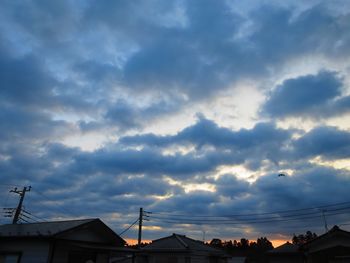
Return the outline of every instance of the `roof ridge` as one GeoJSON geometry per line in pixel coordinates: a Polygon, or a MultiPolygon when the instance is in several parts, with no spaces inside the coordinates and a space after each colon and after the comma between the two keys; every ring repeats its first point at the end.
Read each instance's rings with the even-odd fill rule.
{"type": "MultiPolygon", "coordinates": [[[[18,224],[15,225],[32,225],[46,224],[59,223],[70,222],[87,221],[91,221],[100,220],[97,218],[91,218],[89,219],[81,219],[65,220],[50,221],[36,222],[30,223],[18,224]]],[[[15,224],[2,224],[4,225],[0,225],[0,226],[4,226],[13,225],[15,224]]]]}
{"type": "MultiPolygon", "coordinates": [[[[181,237],[181,235],[175,234],[174,232],[173,237],[174,235],[176,239],[186,248],[190,247],[189,246],[181,237]]],[[[182,236],[184,237],[185,237],[187,236],[182,236]]]]}

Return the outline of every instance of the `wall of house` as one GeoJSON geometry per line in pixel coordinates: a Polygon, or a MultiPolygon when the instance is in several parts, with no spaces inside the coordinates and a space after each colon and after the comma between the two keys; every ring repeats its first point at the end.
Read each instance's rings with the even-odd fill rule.
{"type": "Polygon", "coordinates": [[[334,263],[332,262],[341,263],[346,262],[346,263],[350,262],[350,247],[344,247],[339,246],[332,248],[316,252],[317,253],[312,253],[307,255],[307,262],[314,263],[334,263]]]}
{"type": "Polygon", "coordinates": [[[170,263],[213,263],[211,262],[220,263],[224,263],[228,261],[218,258],[209,257],[207,253],[202,253],[198,252],[197,254],[193,254],[169,253],[149,253],[146,260],[146,257],[138,257],[136,262],[139,263],[165,263],[163,262],[170,263]]]}
{"type": "Polygon", "coordinates": [[[136,262],[139,263],[165,263],[163,262],[170,263],[188,263],[188,261],[186,261],[186,258],[190,257],[189,255],[178,253],[180,254],[174,253],[150,253],[146,256],[139,256],[136,258],[136,262]]]}
{"type": "Polygon", "coordinates": [[[297,256],[285,255],[277,256],[278,255],[271,257],[268,260],[269,263],[300,263],[304,262],[302,256],[297,256]]]}
{"type": "Polygon", "coordinates": [[[341,246],[350,247],[350,238],[345,236],[338,236],[331,239],[331,238],[323,240],[319,240],[318,242],[313,242],[309,245],[308,250],[309,253],[313,253],[319,251],[325,250],[331,248],[338,247],[336,246],[341,246]]]}
{"type": "Polygon", "coordinates": [[[21,241],[21,240],[12,241],[6,240],[8,241],[0,241],[0,252],[22,252],[21,263],[47,263],[48,256],[49,252],[49,243],[45,241],[35,240],[30,240],[32,241],[25,240],[21,241]]]}
{"type": "Polygon", "coordinates": [[[68,243],[63,241],[60,241],[56,243],[54,251],[53,263],[80,263],[80,261],[84,263],[89,259],[90,259],[97,263],[108,263],[109,261],[109,252],[97,251],[92,249],[75,247],[68,243]],[[72,258],[73,254],[75,254],[75,258],[72,258]]]}
{"type": "Polygon", "coordinates": [[[108,243],[111,241],[107,240],[106,240],[105,236],[101,235],[101,233],[98,233],[88,228],[84,228],[86,229],[80,229],[73,231],[75,232],[70,232],[63,234],[60,235],[59,238],[69,240],[92,242],[99,243],[108,243]]]}

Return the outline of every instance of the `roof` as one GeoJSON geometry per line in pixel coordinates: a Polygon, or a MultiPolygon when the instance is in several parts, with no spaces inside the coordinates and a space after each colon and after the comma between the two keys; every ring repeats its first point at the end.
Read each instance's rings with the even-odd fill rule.
{"type": "Polygon", "coordinates": [[[62,221],[42,222],[36,223],[14,224],[10,224],[0,225],[0,237],[39,237],[37,236],[46,237],[51,237],[63,232],[64,232],[91,222],[98,219],[84,219],[82,220],[72,220],[62,221]]]}
{"type": "Polygon", "coordinates": [[[64,234],[72,232],[88,227],[93,230],[106,239],[112,242],[116,242],[124,245],[126,242],[120,237],[112,230],[99,219],[93,218],[95,219],[88,219],[72,220],[60,221],[42,222],[36,223],[14,224],[10,224],[0,225],[0,238],[61,238],[64,234]]]}
{"type": "Polygon", "coordinates": [[[331,247],[331,245],[335,246],[335,243],[340,243],[337,245],[348,246],[349,246],[350,240],[350,232],[340,229],[336,224],[333,228],[324,234],[319,236],[312,240],[302,245],[302,248],[307,249],[318,245],[318,244],[327,242],[331,247]],[[334,243],[330,243],[329,240],[332,240],[336,242],[334,243]]]}
{"type": "Polygon", "coordinates": [[[275,248],[267,252],[270,254],[279,254],[281,253],[286,254],[299,253],[299,246],[291,243],[289,242],[287,242],[282,245],[275,248]]]}
{"type": "Polygon", "coordinates": [[[215,255],[227,256],[224,251],[211,247],[205,244],[201,241],[196,240],[189,238],[184,235],[174,234],[173,235],[152,241],[152,243],[141,249],[144,251],[163,252],[167,251],[176,252],[183,252],[200,251],[204,251],[209,253],[215,255]]]}

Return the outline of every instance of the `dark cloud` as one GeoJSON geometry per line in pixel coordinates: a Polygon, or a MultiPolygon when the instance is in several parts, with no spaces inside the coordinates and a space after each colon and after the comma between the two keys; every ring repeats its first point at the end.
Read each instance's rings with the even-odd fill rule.
{"type": "MultiPolygon", "coordinates": [[[[305,145],[309,155],[299,157],[303,165],[295,166],[291,160],[285,168],[296,169],[293,175],[288,174],[284,177],[277,177],[278,171],[265,174],[252,183],[237,179],[237,175],[224,174],[215,179],[208,175],[223,163],[232,164],[232,156],[223,160],[220,151],[189,154],[166,155],[155,149],[145,148],[141,150],[124,150],[120,144],[89,153],[59,144],[43,144],[41,151],[33,152],[29,149],[24,153],[20,147],[7,152],[9,158],[0,161],[0,171],[9,175],[2,178],[4,182],[15,184],[31,184],[35,192],[28,200],[26,206],[43,217],[55,217],[63,215],[74,217],[81,216],[98,216],[108,218],[111,213],[122,213],[126,216],[112,221],[112,225],[119,229],[116,222],[130,222],[132,215],[136,218],[138,209],[141,206],[151,211],[164,211],[198,215],[203,214],[220,215],[247,213],[259,213],[308,207],[319,205],[343,202],[350,183],[349,171],[306,164],[310,155],[329,154],[313,148],[313,141],[323,140],[330,135],[340,138],[327,144],[331,153],[338,157],[346,156],[343,148],[349,134],[327,127],[313,130],[294,141],[295,154],[299,153],[298,145],[305,145]],[[186,193],[181,184],[210,183],[216,191],[192,191],[186,193]],[[179,185],[170,184],[163,175],[179,180],[179,185]],[[157,199],[157,195],[167,197],[162,199],[157,199]],[[42,206],[48,209],[43,213],[42,206]],[[210,162],[212,157],[216,162],[210,162]],[[340,151],[340,155],[334,152],[340,151]]],[[[291,222],[282,222],[277,224],[281,233],[292,226],[295,228],[304,226],[307,222],[298,220],[291,222]]],[[[254,231],[276,231],[263,224],[252,224],[254,231]]],[[[345,220],[340,214],[338,218],[331,215],[329,220],[345,220]]],[[[150,221],[150,224],[163,225],[161,221],[150,221]]],[[[167,223],[167,229],[179,227],[175,225],[167,223]]],[[[235,229],[235,234],[243,236],[245,234],[235,229]]],[[[226,226],[222,226],[223,231],[227,233],[226,226]]],[[[152,236],[155,232],[149,231],[148,235],[152,236]]],[[[246,158],[256,158],[247,154],[246,158]]],[[[186,226],[180,227],[185,232],[186,226]]],[[[242,226],[250,224],[242,222],[242,226]]],[[[215,230],[218,234],[221,230],[215,230]]]]}
{"type": "Polygon", "coordinates": [[[19,32],[22,30],[31,35],[32,39],[41,42],[59,42],[64,40],[70,30],[74,29],[73,25],[75,20],[74,17],[78,14],[74,10],[74,5],[67,1],[61,1],[56,3],[38,0],[34,2],[30,1],[8,1],[4,7],[4,12],[8,19],[16,25],[19,32]]]}
{"type": "Polygon", "coordinates": [[[229,9],[223,2],[209,1],[205,4],[195,1],[185,4],[186,16],[189,22],[184,28],[169,29],[165,32],[157,28],[152,28],[151,33],[145,38],[152,38],[143,47],[130,57],[125,66],[125,80],[127,84],[135,88],[147,89],[151,88],[176,90],[184,92],[194,99],[210,95],[219,89],[225,88],[231,81],[248,76],[257,77],[268,73],[267,69],[271,67],[276,69],[290,58],[301,56],[308,53],[315,54],[322,53],[331,56],[348,53],[346,47],[349,37],[344,22],[349,20],[348,16],[334,16],[322,5],[316,6],[296,16],[292,10],[271,6],[263,7],[251,14],[252,32],[243,38],[235,38],[239,33],[246,20],[229,9]],[[334,43],[342,43],[339,47],[334,43]]]}
{"type": "Polygon", "coordinates": [[[349,177],[349,172],[346,170],[337,170],[329,167],[311,166],[308,168],[297,172],[293,176],[279,177],[274,174],[259,178],[253,185],[251,191],[264,200],[264,201],[260,203],[262,210],[267,210],[269,206],[276,211],[281,210],[285,210],[286,207],[301,208],[315,206],[312,204],[325,204],[340,203],[348,200],[344,200],[344,194],[350,182],[349,177]]]}
{"type": "Polygon", "coordinates": [[[158,90],[164,93],[179,92],[188,96],[193,100],[210,96],[220,89],[226,88],[233,81],[248,77],[260,77],[268,73],[271,67],[277,69],[290,58],[311,54],[343,55],[348,54],[349,33],[346,26],[349,19],[349,15],[333,13],[323,4],[311,7],[297,16],[294,10],[272,5],[261,5],[245,16],[240,15],[224,2],[208,0],[187,2],[177,1],[153,1],[149,3],[137,2],[130,3],[126,1],[110,2],[91,1],[86,3],[73,3],[61,0],[59,4],[47,3],[15,2],[7,5],[4,12],[11,26],[21,28],[20,34],[29,33],[32,37],[30,45],[34,54],[40,55],[40,48],[45,50],[49,61],[58,63],[73,74],[63,73],[76,77],[79,73],[84,80],[86,90],[93,83],[102,84],[105,89],[122,83],[127,88],[142,90],[158,90]],[[66,60],[65,64],[52,53],[56,49],[66,60]],[[240,35],[248,22],[252,25],[247,34],[240,35]]]}
{"type": "Polygon", "coordinates": [[[318,127],[310,131],[300,138],[294,141],[295,153],[299,158],[310,158],[320,156],[324,158],[333,160],[337,159],[348,158],[350,155],[350,132],[340,130],[334,127],[322,126],[323,127],[318,127]]]}
{"type": "Polygon", "coordinates": [[[109,106],[106,113],[104,117],[108,121],[110,125],[116,126],[121,130],[125,130],[133,128],[140,128],[151,121],[165,115],[173,113],[177,111],[182,102],[178,101],[175,103],[172,101],[161,100],[158,102],[154,102],[147,106],[139,107],[128,102],[124,100],[118,100],[109,106]]]}
{"type": "MultiPolygon", "coordinates": [[[[106,2],[94,1],[74,3],[63,1],[59,3],[23,2],[9,2],[2,11],[8,27],[17,29],[18,38],[29,39],[24,51],[15,45],[7,45],[6,52],[13,55],[26,54],[25,58],[19,58],[10,61],[5,56],[4,61],[3,96],[16,102],[21,100],[27,105],[48,108],[56,107],[56,111],[84,112],[95,119],[105,116],[108,123],[93,125],[83,122],[81,126],[84,131],[103,128],[110,125],[119,126],[122,131],[131,128],[140,128],[159,117],[176,112],[187,105],[180,97],[195,100],[216,96],[217,92],[231,85],[234,81],[246,78],[268,76],[271,69],[277,69],[292,57],[302,56],[309,53],[347,56],[346,48],[349,37],[345,26],[349,16],[332,12],[324,5],[313,6],[295,16],[295,10],[272,5],[261,5],[245,16],[240,15],[224,2],[207,0],[207,2],[153,1],[149,3],[120,1],[116,2],[106,2]],[[120,92],[114,89],[117,85],[130,92],[152,92],[168,95],[170,99],[166,103],[156,102],[151,106],[138,109],[128,102],[121,103],[123,99],[110,99],[120,92]],[[247,23],[251,25],[247,33],[241,34],[247,23]],[[13,77],[16,72],[21,72],[17,78],[13,77]],[[10,81],[16,84],[9,88],[10,81]]],[[[348,105],[346,98],[332,107],[338,112],[347,111],[348,105]]],[[[2,37],[11,44],[16,37],[3,30],[2,37]]]]}
{"type": "Polygon", "coordinates": [[[55,135],[56,139],[61,138],[68,134],[74,131],[74,127],[73,127],[68,123],[64,121],[56,121],[51,119],[51,116],[42,112],[32,112],[27,110],[20,107],[2,106],[4,107],[0,107],[0,121],[2,124],[2,128],[0,131],[0,137],[4,144],[10,141],[13,143],[17,141],[20,142],[31,142],[35,143],[39,140],[49,140],[55,135]]]}
{"type": "Polygon", "coordinates": [[[42,62],[33,57],[27,57],[18,59],[9,57],[1,52],[0,55],[0,84],[2,88],[0,92],[0,99],[26,106],[34,106],[45,103],[49,104],[53,96],[52,91],[56,85],[56,81],[49,76],[41,66],[42,62]]]}
{"type": "Polygon", "coordinates": [[[250,187],[249,183],[243,180],[238,180],[236,176],[228,174],[227,174],[220,176],[217,180],[213,182],[215,184],[216,188],[218,194],[226,197],[230,197],[232,200],[236,200],[241,198],[249,192],[249,187],[250,187]]]}
{"type": "Polygon", "coordinates": [[[349,42],[349,33],[345,26],[344,22],[350,19],[349,15],[337,15],[329,10],[323,2],[309,8],[297,15],[295,13],[296,10],[273,6],[262,6],[251,13],[253,22],[257,28],[249,39],[251,44],[255,47],[258,52],[258,58],[259,58],[272,66],[277,63],[285,62],[286,60],[295,56],[301,56],[305,54],[321,54],[329,56],[348,56],[349,52],[348,45],[344,44],[349,42]]]}
{"type": "Polygon", "coordinates": [[[207,145],[219,148],[246,149],[256,147],[263,144],[271,144],[276,143],[280,144],[290,137],[290,132],[286,130],[276,128],[274,124],[270,123],[258,123],[252,130],[243,129],[236,131],[223,127],[219,127],[215,122],[204,117],[199,117],[198,121],[195,124],[184,129],[175,135],[171,136],[158,136],[151,134],[128,136],[120,138],[119,142],[128,145],[149,145],[162,147],[174,144],[185,144],[194,145],[200,148],[207,145]]]}
{"type": "Polygon", "coordinates": [[[88,174],[97,174],[100,172],[116,174],[123,173],[142,173],[151,174],[154,176],[160,176],[164,174],[168,174],[176,177],[185,178],[196,173],[212,171],[217,165],[228,162],[234,162],[234,158],[230,155],[210,153],[203,156],[197,156],[191,153],[184,155],[177,153],[173,155],[164,155],[159,151],[154,149],[147,148],[140,150],[99,150],[92,153],[83,153],[74,157],[74,164],[71,168],[73,173],[88,174]]]}
{"type": "Polygon", "coordinates": [[[263,160],[266,159],[276,162],[284,156],[284,147],[290,139],[292,132],[287,130],[280,129],[271,123],[258,123],[254,128],[249,130],[245,129],[234,131],[224,127],[220,127],[213,121],[200,117],[196,124],[186,128],[175,135],[171,136],[157,136],[153,134],[149,134],[132,136],[128,136],[120,138],[119,142],[126,145],[144,145],[160,147],[165,147],[178,144],[191,146],[192,145],[196,146],[197,150],[205,154],[206,146],[213,147],[221,160],[219,163],[224,164],[233,164],[246,163],[248,166],[258,168],[263,160]]]}
{"type": "Polygon", "coordinates": [[[311,116],[319,116],[339,113],[339,111],[346,111],[347,98],[338,98],[341,94],[343,87],[342,81],[335,72],[322,71],[315,75],[308,75],[286,80],[272,91],[265,104],[262,111],[272,117],[282,118],[292,116],[298,116],[302,115],[311,116]]]}
{"type": "Polygon", "coordinates": [[[157,178],[153,178],[147,175],[125,175],[121,174],[117,175],[105,174],[99,177],[94,176],[92,177],[88,177],[86,184],[82,185],[81,190],[85,189],[89,191],[93,191],[105,194],[110,196],[133,195],[141,196],[148,195],[152,195],[163,196],[169,194],[182,192],[180,186],[173,186],[161,179],[157,178]]]}
{"type": "Polygon", "coordinates": [[[183,193],[174,196],[168,199],[163,200],[156,203],[152,208],[153,210],[158,211],[171,212],[175,211],[179,211],[178,207],[182,207],[181,211],[192,214],[206,214],[210,211],[209,207],[212,205],[215,205],[215,203],[219,202],[219,196],[214,193],[206,191],[200,191],[196,190],[198,191],[193,191],[189,193],[183,193]]]}

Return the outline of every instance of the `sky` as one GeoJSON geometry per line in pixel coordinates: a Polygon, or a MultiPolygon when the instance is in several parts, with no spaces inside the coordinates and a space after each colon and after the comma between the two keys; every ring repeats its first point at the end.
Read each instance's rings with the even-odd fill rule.
{"type": "MultiPolygon", "coordinates": [[[[26,193],[24,209],[29,212],[27,221],[56,220],[99,217],[119,234],[137,219],[140,206],[152,213],[144,223],[143,239],[150,240],[177,233],[200,239],[220,238],[224,240],[265,236],[274,241],[290,239],[294,233],[304,233],[308,230],[321,234],[325,231],[324,218],[330,227],[337,224],[349,230],[350,146],[350,5],[348,0],[269,1],[163,0],[131,1],[64,0],[58,1],[3,0],[0,12],[0,207],[16,207],[19,195],[8,192],[15,187],[32,186],[32,190],[26,193]],[[313,215],[312,220],[301,217],[306,212],[313,215]],[[286,220],[286,210],[295,219],[286,220]]],[[[133,226],[121,236],[128,240],[137,239],[137,227],[133,226]]],[[[1,218],[0,224],[9,222],[9,218],[1,218]]]]}

